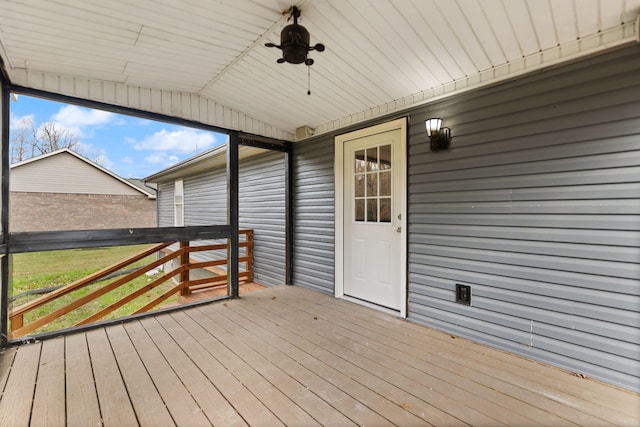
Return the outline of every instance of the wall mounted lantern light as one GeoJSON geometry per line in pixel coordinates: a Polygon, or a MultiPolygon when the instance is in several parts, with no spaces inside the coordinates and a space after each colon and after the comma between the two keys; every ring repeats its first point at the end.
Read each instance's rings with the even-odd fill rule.
{"type": "Polygon", "coordinates": [[[442,119],[438,118],[432,118],[425,121],[427,135],[430,139],[430,151],[439,151],[448,149],[450,145],[451,139],[451,132],[449,128],[442,128],[442,119]]]}

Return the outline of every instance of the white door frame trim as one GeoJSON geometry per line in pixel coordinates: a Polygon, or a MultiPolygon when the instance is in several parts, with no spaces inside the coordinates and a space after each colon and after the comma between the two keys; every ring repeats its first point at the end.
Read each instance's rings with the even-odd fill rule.
{"type": "MultiPolygon", "coordinates": [[[[335,277],[334,292],[336,297],[350,299],[344,295],[344,214],[344,144],[348,141],[389,131],[400,130],[401,137],[400,141],[401,147],[400,175],[406,184],[407,178],[406,168],[407,162],[407,117],[340,135],[335,137],[335,157],[334,171],[335,177],[335,217],[335,277]]],[[[407,217],[407,199],[406,190],[399,195],[402,208],[401,229],[401,246],[402,250],[400,255],[401,285],[401,301],[400,318],[406,318],[407,314],[407,229],[406,225],[407,217]]]]}

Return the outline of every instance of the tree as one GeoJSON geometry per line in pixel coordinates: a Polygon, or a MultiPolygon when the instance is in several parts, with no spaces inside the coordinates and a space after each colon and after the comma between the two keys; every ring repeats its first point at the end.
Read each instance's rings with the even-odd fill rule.
{"type": "MultiPolygon", "coordinates": [[[[32,119],[28,117],[21,121],[11,140],[11,164],[16,163],[37,156],[55,151],[63,148],[67,148],[87,157],[83,152],[84,151],[80,139],[68,130],[53,122],[46,122],[36,128],[32,119]]],[[[101,156],[95,155],[95,162],[101,164],[101,156]]]]}

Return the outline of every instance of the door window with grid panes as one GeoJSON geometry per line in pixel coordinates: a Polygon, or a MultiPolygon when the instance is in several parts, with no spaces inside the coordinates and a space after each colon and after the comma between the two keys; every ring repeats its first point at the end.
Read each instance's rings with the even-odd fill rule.
{"type": "Polygon", "coordinates": [[[392,170],[391,145],[376,146],[354,151],[354,221],[372,223],[391,223],[392,214],[392,170]]]}

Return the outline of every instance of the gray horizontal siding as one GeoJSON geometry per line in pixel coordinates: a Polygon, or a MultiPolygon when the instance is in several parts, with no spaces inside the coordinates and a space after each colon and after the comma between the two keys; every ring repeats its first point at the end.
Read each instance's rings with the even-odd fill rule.
{"type": "Polygon", "coordinates": [[[637,46],[570,65],[502,85],[451,98],[411,113],[409,183],[409,318],[448,331],[636,390],[640,389],[640,89],[640,56],[637,46]],[[423,129],[423,118],[441,115],[454,136],[452,151],[430,153],[423,129]],[[455,304],[455,283],[472,285],[472,307],[455,304]]]}
{"type": "Polygon", "coordinates": [[[206,173],[194,176],[184,178],[184,205],[185,225],[190,226],[227,224],[227,179],[225,166],[206,173]]]}
{"type": "Polygon", "coordinates": [[[334,267],[335,229],[334,218],[334,149],[332,136],[319,140],[294,143],[294,199],[295,203],[294,238],[294,269],[293,280],[296,285],[304,286],[327,293],[333,293],[335,280],[334,267]]]}
{"type": "MultiPolygon", "coordinates": [[[[185,226],[207,225],[227,224],[227,179],[226,170],[224,166],[199,175],[184,178],[184,204],[185,226]]],[[[193,253],[191,257],[198,261],[221,260],[227,258],[227,250],[210,251],[193,253]]],[[[193,243],[195,245],[224,244],[227,240],[204,240],[193,243]]],[[[240,264],[240,271],[244,271],[244,264],[240,264]]],[[[240,250],[240,257],[245,255],[244,250],[240,250]]],[[[225,271],[227,266],[218,266],[225,271]]]]}
{"type": "MultiPolygon", "coordinates": [[[[254,229],[254,280],[265,285],[275,285],[284,284],[285,264],[285,183],[284,154],[276,152],[269,152],[241,160],[239,172],[239,206],[240,228],[254,229]]],[[[184,178],[185,226],[224,224],[227,224],[227,186],[226,169],[224,166],[208,172],[184,178]]],[[[209,252],[194,254],[194,258],[201,260],[224,259],[227,254],[223,251],[209,252]]],[[[165,216],[170,215],[173,219],[173,210],[169,211],[164,210],[163,221],[167,221],[165,216]]],[[[212,241],[201,241],[196,244],[221,243],[212,241]]],[[[161,203],[166,203],[162,195],[158,197],[161,203]]],[[[244,256],[244,249],[241,249],[240,256],[244,256]]]]}
{"type": "Polygon", "coordinates": [[[168,183],[162,183],[158,185],[157,200],[157,219],[159,227],[170,227],[175,225],[174,214],[174,185],[173,181],[168,183]]]}
{"type": "MultiPolygon", "coordinates": [[[[410,111],[408,174],[408,319],[635,390],[640,390],[640,166],[640,47],[632,46],[490,87],[462,94],[410,111]],[[453,133],[452,150],[434,153],[429,150],[423,121],[430,117],[442,117],[453,133]],[[472,285],[472,307],[455,303],[455,283],[472,285]]],[[[294,283],[333,293],[334,277],[334,200],[333,135],[328,135],[295,144],[295,197],[294,283]]]]}
{"type": "Polygon", "coordinates": [[[240,227],[254,229],[254,278],[256,282],[268,285],[280,285],[285,283],[285,202],[286,190],[284,153],[272,152],[240,160],[239,185],[239,207],[240,227]]]}
{"type": "MultiPolygon", "coordinates": [[[[622,246],[624,251],[626,247],[640,246],[640,232],[609,230],[592,230],[589,234],[585,234],[580,230],[570,229],[534,228],[499,226],[494,227],[480,226],[466,226],[446,224],[430,224],[424,223],[414,225],[414,231],[420,235],[430,234],[435,235],[481,237],[550,242],[560,242],[618,246],[622,246]]],[[[581,246],[577,249],[585,248],[581,246]]]]}

